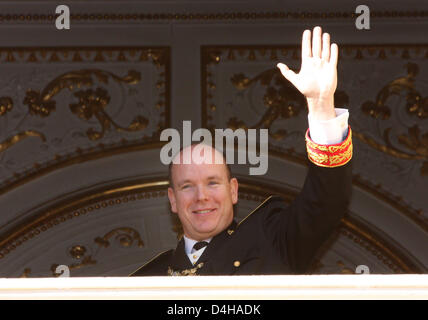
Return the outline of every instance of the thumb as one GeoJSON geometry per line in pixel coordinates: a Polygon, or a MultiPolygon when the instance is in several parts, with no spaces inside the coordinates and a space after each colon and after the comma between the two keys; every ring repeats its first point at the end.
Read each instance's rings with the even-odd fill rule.
{"type": "Polygon", "coordinates": [[[296,73],[288,68],[288,66],[282,63],[278,63],[277,66],[280,70],[283,76],[294,85],[296,86],[297,78],[297,77],[296,73]]]}

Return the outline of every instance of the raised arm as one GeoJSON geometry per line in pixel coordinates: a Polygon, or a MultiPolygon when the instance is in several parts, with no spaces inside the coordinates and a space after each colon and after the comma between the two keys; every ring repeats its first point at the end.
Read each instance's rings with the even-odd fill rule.
{"type": "MultiPolygon", "coordinates": [[[[328,239],[347,210],[350,201],[352,176],[350,161],[352,154],[352,144],[350,129],[348,135],[342,142],[332,145],[318,145],[307,135],[307,144],[308,156],[311,161],[306,179],[302,190],[288,208],[278,203],[273,205],[278,207],[271,210],[265,222],[265,234],[271,237],[272,242],[284,260],[297,273],[304,273],[323,242],[328,239]]],[[[277,64],[283,75],[287,79],[306,97],[310,114],[313,119],[322,122],[336,118],[336,114],[334,106],[334,95],[337,85],[337,72],[338,48],[336,44],[330,45],[330,36],[326,33],[322,34],[321,27],[314,27],[312,39],[310,30],[304,31],[302,39],[302,62],[300,72],[296,74],[284,64],[277,64]]]]}

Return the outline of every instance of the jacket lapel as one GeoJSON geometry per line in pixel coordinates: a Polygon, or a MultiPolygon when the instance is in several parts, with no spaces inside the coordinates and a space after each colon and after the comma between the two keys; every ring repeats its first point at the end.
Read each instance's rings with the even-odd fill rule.
{"type": "Polygon", "coordinates": [[[185,252],[184,243],[184,238],[181,238],[173,254],[171,261],[171,265],[170,267],[175,271],[183,271],[181,270],[192,268],[193,266],[191,262],[185,252]]]}
{"type": "Polygon", "coordinates": [[[237,221],[233,220],[230,226],[213,238],[198,260],[195,265],[203,262],[205,266],[209,268],[202,268],[200,274],[205,273],[204,271],[211,272],[207,269],[210,269],[209,264],[210,258],[222,256],[217,253],[224,249],[224,247],[227,243],[227,240],[235,230],[237,226],[237,221]]]}

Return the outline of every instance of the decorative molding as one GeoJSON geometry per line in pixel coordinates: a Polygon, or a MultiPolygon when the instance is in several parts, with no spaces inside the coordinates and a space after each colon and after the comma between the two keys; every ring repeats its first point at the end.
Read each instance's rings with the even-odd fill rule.
{"type": "MultiPolygon", "coordinates": [[[[141,79],[141,74],[134,70],[129,70],[128,75],[121,77],[107,71],[96,69],[86,69],[76,71],[68,72],[59,76],[46,85],[42,92],[28,89],[23,103],[29,107],[29,114],[42,117],[47,117],[56,110],[56,102],[53,97],[67,87],[70,91],[75,87],[90,86],[94,85],[93,77],[98,78],[99,81],[106,84],[110,78],[118,83],[123,83],[135,85],[139,83],[141,79]]],[[[101,131],[97,131],[93,128],[89,128],[86,132],[87,137],[93,141],[99,140],[110,127],[114,127],[119,132],[131,132],[143,130],[147,127],[149,120],[138,114],[128,127],[123,127],[115,122],[105,110],[111,98],[106,89],[98,87],[94,90],[90,89],[77,91],[73,94],[79,101],[69,105],[70,111],[79,118],[87,122],[93,118],[97,119],[101,127],[101,131]]]]}
{"type": "MultiPolygon", "coordinates": [[[[88,195],[78,196],[43,212],[36,214],[33,220],[17,227],[8,233],[0,243],[0,259],[27,241],[48,230],[60,224],[83,215],[99,211],[109,206],[113,206],[132,201],[147,199],[153,197],[162,197],[167,194],[162,188],[168,185],[168,181],[160,180],[148,182],[132,184],[127,186],[110,189],[103,189],[88,195]]],[[[98,240],[99,243],[104,242],[102,240],[98,240]]]]}
{"type": "MultiPolygon", "coordinates": [[[[0,62],[5,63],[65,63],[80,63],[84,62],[91,63],[102,62],[106,63],[119,62],[148,62],[152,63],[157,67],[169,67],[170,61],[170,52],[169,47],[162,46],[144,47],[128,47],[120,46],[116,47],[108,46],[102,47],[11,47],[0,47],[0,62]]],[[[2,106],[8,100],[4,101],[3,100],[11,97],[1,97],[2,106]]],[[[131,80],[134,78],[130,77],[123,80],[131,80]]],[[[164,76],[168,76],[167,71],[164,76]]]]}
{"type": "Polygon", "coordinates": [[[342,218],[342,228],[340,229],[340,233],[353,241],[370,253],[396,273],[410,273],[421,272],[418,268],[405,257],[395,248],[381,238],[375,235],[363,225],[350,217],[342,218]]]}
{"type": "MultiPolygon", "coordinates": [[[[81,261],[77,263],[73,263],[67,266],[69,270],[73,270],[82,268],[83,267],[91,265],[94,265],[98,262],[92,258],[92,256],[88,255],[90,256],[84,256],[81,261]]],[[[50,268],[53,277],[58,277],[61,275],[57,273],[56,270],[59,265],[60,264],[54,263],[53,263],[50,268]]]]}
{"type": "Polygon", "coordinates": [[[119,228],[115,228],[107,233],[102,237],[97,237],[93,240],[101,247],[107,248],[111,245],[109,239],[115,236],[115,240],[123,247],[129,247],[133,245],[134,241],[136,242],[138,247],[143,247],[144,243],[141,238],[139,234],[135,229],[128,227],[123,227],[119,228]]]}
{"type": "Polygon", "coordinates": [[[416,224],[421,227],[424,231],[428,232],[428,218],[423,216],[423,209],[416,209],[411,206],[404,200],[402,196],[389,192],[383,188],[380,184],[375,184],[363,178],[357,174],[353,176],[353,184],[357,186],[363,190],[371,194],[381,201],[386,203],[410,219],[416,224]]]}
{"type": "Polygon", "coordinates": [[[12,136],[0,142],[0,153],[8,149],[14,145],[25,139],[29,137],[38,137],[40,138],[42,142],[46,142],[46,138],[44,134],[40,132],[32,130],[26,130],[12,136]]]}
{"type": "MultiPolygon", "coordinates": [[[[97,12],[83,13],[74,13],[70,14],[71,21],[76,22],[103,22],[107,21],[116,22],[131,22],[148,21],[152,22],[199,21],[231,21],[264,20],[316,20],[321,19],[325,20],[336,19],[355,19],[358,15],[351,11],[320,12],[296,11],[291,12],[283,11],[259,12],[216,12],[204,13],[200,12],[190,13],[182,13],[178,12],[172,13],[131,13],[101,13],[97,12]]],[[[51,14],[32,14],[10,13],[8,14],[0,14],[0,23],[6,23],[17,22],[22,23],[35,22],[37,23],[52,22],[56,19],[57,15],[51,14]]],[[[371,18],[393,19],[414,18],[424,18],[428,16],[428,11],[397,11],[399,10],[383,11],[375,10],[370,12],[371,18]]]]}
{"type": "MultiPolygon", "coordinates": [[[[95,67],[88,69],[83,69],[65,72],[48,81],[44,88],[36,89],[28,89],[25,95],[24,103],[28,108],[26,114],[15,105],[12,96],[6,94],[0,98],[0,117],[8,117],[8,128],[3,128],[8,132],[17,132],[0,143],[0,151],[12,150],[14,145],[31,136],[39,137],[45,148],[50,146],[52,151],[43,150],[43,160],[33,157],[33,162],[9,169],[9,175],[5,175],[0,184],[0,195],[5,192],[54,170],[76,163],[132,151],[158,147],[162,145],[159,141],[160,132],[170,126],[170,47],[106,47],[10,48],[2,47],[0,51],[0,62],[4,64],[24,64],[36,67],[40,64],[51,66],[56,63],[75,65],[89,63],[95,67]],[[142,79],[147,79],[145,75],[134,69],[150,65],[156,70],[158,78],[151,83],[159,95],[154,98],[153,115],[159,115],[159,119],[152,117],[148,119],[138,114],[140,106],[133,106],[134,110],[128,110],[127,114],[136,114],[130,124],[123,126],[115,118],[123,106],[117,106],[117,100],[113,107],[107,105],[114,94],[101,87],[111,83],[133,85],[137,83],[141,86],[142,79]],[[74,141],[74,145],[67,143],[67,147],[56,149],[51,142],[60,143],[66,134],[60,135],[48,125],[54,111],[59,113],[61,108],[69,111],[61,117],[66,123],[69,116],[75,115],[82,121],[80,126],[93,125],[94,118],[102,129],[91,128],[82,130],[93,143],[83,145],[83,139],[66,136],[74,141]],[[59,93],[64,94],[66,89],[72,91],[84,86],[97,88],[77,91],[73,93],[79,100],[75,103],[69,103],[68,109],[52,99],[59,93]],[[110,63],[124,63],[129,72],[122,77],[108,70],[110,63]],[[118,133],[116,138],[103,139],[104,135],[113,129],[118,133]],[[27,128],[34,125],[43,126],[42,130],[35,131],[27,128]],[[26,123],[35,118],[41,118],[37,124],[26,123]],[[115,116],[108,109],[115,107],[115,116]],[[52,129],[57,136],[53,136],[48,129],[52,129]],[[96,68],[102,62],[102,69],[96,68]],[[135,135],[139,131],[143,132],[135,135]]],[[[80,138],[79,128],[75,129],[80,138]]],[[[13,159],[19,164],[19,159],[13,159]]],[[[4,88],[3,93],[9,89],[4,88]]]]}
{"type": "MultiPolygon", "coordinates": [[[[131,247],[135,242],[139,248],[143,248],[144,244],[142,240],[138,231],[132,228],[128,227],[119,227],[121,228],[116,228],[108,232],[102,237],[96,237],[93,242],[98,245],[98,247],[102,248],[106,248],[110,246],[110,238],[114,237],[114,238],[122,247],[126,248],[131,247]]],[[[83,267],[96,264],[98,260],[94,260],[97,256],[99,254],[99,250],[90,250],[96,252],[95,255],[86,255],[87,251],[86,247],[81,245],[75,245],[67,251],[71,257],[81,261],[68,265],[69,270],[78,269],[83,267]]],[[[52,275],[56,277],[60,276],[55,272],[59,264],[55,263],[51,265],[52,275]]]]}

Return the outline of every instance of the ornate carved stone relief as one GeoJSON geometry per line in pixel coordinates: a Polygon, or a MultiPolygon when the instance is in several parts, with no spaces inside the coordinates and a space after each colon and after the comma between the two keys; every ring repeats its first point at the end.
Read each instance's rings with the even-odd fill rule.
{"type": "Polygon", "coordinates": [[[159,142],[160,131],[169,126],[169,62],[169,48],[124,47],[120,48],[24,48],[17,49],[0,48],[0,60],[4,70],[8,70],[1,79],[0,102],[0,190],[4,192],[20,183],[58,165],[82,161],[92,156],[103,157],[109,153],[159,142]]]}

